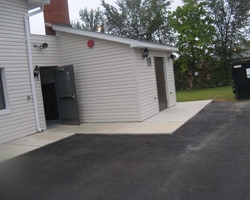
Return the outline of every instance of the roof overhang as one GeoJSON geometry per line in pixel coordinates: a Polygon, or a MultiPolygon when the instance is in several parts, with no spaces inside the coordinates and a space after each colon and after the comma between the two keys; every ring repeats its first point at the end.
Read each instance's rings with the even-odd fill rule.
{"type": "Polygon", "coordinates": [[[35,8],[44,6],[48,4],[50,4],[51,0],[27,0],[28,11],[29,10],[34,9],[35,8]]]}
{"type": "Polygon", "coordinates": [[[85,36],[93,38],[101,39],[110,41],[115,42],[126,44],[130,45],[131,48],[146,48],[158,50],[169,51],[178,51],[178,48],[173,46],[168,45],[164,45],[155,43],[148,42],[144,42],[127,38],[101,33],[90,31],[79,29],[68,27],[53,25],[52,28],[56,31],[68,33],[85,36]]]}

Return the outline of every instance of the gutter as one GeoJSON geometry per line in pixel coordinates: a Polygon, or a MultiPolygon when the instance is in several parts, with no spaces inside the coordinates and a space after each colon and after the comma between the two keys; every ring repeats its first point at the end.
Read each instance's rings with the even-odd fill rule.
{"type": "Polygon", "coordinates": [[[27,46],[28,59],[30,76],[32,93],[34,110],[35,114],[36,126],[38,132],[43,132],[43,130],[40,125],[40,122],[38,112],[38,106],[37,102],[36,89],[34,76],[33,63],[31,45],[30,36],[29,21],[29,17],[36,15],[42,12],[44,7],[39,8],[41,9],[35,11],[31,13],[27,13],[24,17],[25,27],[26,40],[27,46]]]}

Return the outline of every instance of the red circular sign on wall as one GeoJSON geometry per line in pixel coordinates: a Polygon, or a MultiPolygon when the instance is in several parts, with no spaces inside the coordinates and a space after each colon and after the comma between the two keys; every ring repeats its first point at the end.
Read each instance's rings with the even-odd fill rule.
{"type": "Polygon", "coordinates": [[[92,48],[94,45],[94,41],[92,40],[88,40],[88,42],[87,43],[88,47],[92,48]]]}

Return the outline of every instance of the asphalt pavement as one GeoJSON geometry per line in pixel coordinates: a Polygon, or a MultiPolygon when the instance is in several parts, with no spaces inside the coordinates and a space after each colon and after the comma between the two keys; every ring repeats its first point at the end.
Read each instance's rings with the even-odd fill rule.
{"type": "Polygon", "coordinates": [[[212,102],[171,136],[162,134],[144,135],[107,135],[77,134],[68,138],[34,151],[7,161],[0,163],[0,200],[7,200],[30,200],[61,200],[68,199],[105,200],[186,200],[250,200],[250,102],[212,102]]]}

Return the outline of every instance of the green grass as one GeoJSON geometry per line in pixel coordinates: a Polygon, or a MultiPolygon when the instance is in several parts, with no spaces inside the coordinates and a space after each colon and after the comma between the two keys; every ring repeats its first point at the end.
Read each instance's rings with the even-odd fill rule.
{"type": "Polygon", "coordinates": [[[232,91],[232,86],[226,86],[222,87],[219,87],[202,89],[186,90],[177,91],[177,101],[180,102],[191,101],[206,100],[211,99],[215,101],[237,101],[232,91]]]}

